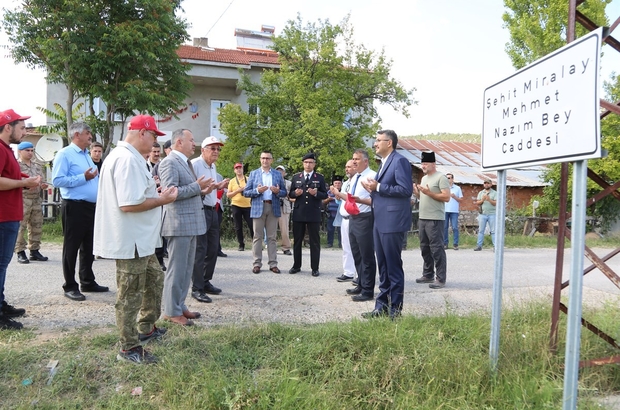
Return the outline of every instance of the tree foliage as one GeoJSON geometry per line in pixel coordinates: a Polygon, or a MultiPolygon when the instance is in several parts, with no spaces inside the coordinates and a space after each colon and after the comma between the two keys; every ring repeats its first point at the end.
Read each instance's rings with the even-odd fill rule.
{"type": "MultiPolygon", "coordinates": [[[[504,0],[504,5],[508,10],[503,14],[504,26],[510,33],[510,42],[506,44],[506,51],[510,58],[514,67],[520,69],[542,57],[564,46],[567,42],[568,12],[568,0],[504,0]]],[[[591,20],[600,26],[606,25],[605,7],[612,0],[588,0],[581,4],[577,9],[591,20]]],[[[590,32],[579,24],[576,24],[576,39],[590,32]]]]}
{"type": "Polygon", "coordinates": [[[333,173],[342,175],[345,162],[356,148],[365,147],[368,139],[374,137],[380,123],[375,104],[386,104],[408,117],[407,108],[415,103],[412,96],[415,89],[407,90],[396,80],[390,76],[392,61],[382,52],[369,50],[353,41],[353,30],[346,17],[340,25],[333,25],[326,21],[304,24],[298,15],[297,20],[288,22],[281,35],[274,38],[274,50],[279,53],[280,70],[264,70],[260,82],[255,83],[244,73],[238,87],[247,93],[249,106],[258,108],[246,112],[237,104],[228,104],[220,112],[221,127],[228,138],[227,148],[223,153],[220,161],[226,166],[238,161],[248,163],[251,169],[259,166],[259,155],[262,148],[271,150],[278,162],[294,170],[301,169],[303,154],[315,152],[318,158],[318,170],[330,178],[333,173]]]}
{"type": "Polygon", "coordinates": [[[105,132],[102,139],[106,147],[113,138],[114,114],[119,114],[124,118],[137,112],[166,115],[181,105],[190,87],[186,72],[188,67],[182,64],[175,51],[188,37],[185,21],[175,16],[175,12],[180,8],[180,1],[168,0],[24,0],[17,10],[4,10],[3,25],[13,45],[12,53],[15,60],[33,66],[45,68],[48,74],[47,79],[50,83],[64,83],[67,87],[69,96],[66,108],[67,124],[71,123],[73,102],[76,97],[101,98],[107,107],[105,132]]]}

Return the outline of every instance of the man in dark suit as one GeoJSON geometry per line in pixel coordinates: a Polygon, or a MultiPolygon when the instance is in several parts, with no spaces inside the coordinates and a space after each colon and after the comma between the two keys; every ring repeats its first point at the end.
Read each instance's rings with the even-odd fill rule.
{"type": "Polygon", "coordinates": [[[289,193],[289,197],[295,199],[292,215],[293,225],[294,247],[294,262],[293,266],[289,271],[290,275],[301,271],[302,248],[304,234],[307,227],[309,236],[311,263],[312,276],[319,276],[320,246],[320,238],[319,231],[321,220],[321,205],[323,200],[327,198],[327,190],[323,176],[314,171],[316,163],[316,157],[314,153],[308,153],[303,158],[303,163],[304,171],[293,176],[291,187],[289,193]]]}
{"type": "Polygon", "coordinates": [[[408,160],[395,151],[398,141],[396,133],[391,130],[382,130],[378,132],[374,147],[376,152],[382,159],[382,164],[375,178],[360,182],[371,193],[374,218],[373,234],[376,257],[379,270],[379,288],[380,292],[376,299],[375,308],[372,312],[365,313],[362,317],[369,318],[388,315],[392,318],[399,316],[402,310],[404,291],[404,274],[401,255],[403,238],[410,226],[410,199],[413,188],[412,183],[411,166],[408,160]]]}
{"type": "Polygon", "coordinates": [[[196,252],[196,236],[206,233],[206,224],[201,195],[205,194],[209,187],[215,180],[202,176],[198,179],[188,158],[194,154],[195,144],[191,131],[184,129],[179,129],[172,134],[172,152],[159,164],[159,173],[162,187],[177,187],[178,191],[177,199],[173,202],[164,206],[162,221],[162,235],[168,240],[169,265],[165,275],[163,293],[164,315],[165,320],[185,326],[194,324],[191,320],[200,317],[200,313],[189,311],[185,303],[191,280],[196,252]]]}

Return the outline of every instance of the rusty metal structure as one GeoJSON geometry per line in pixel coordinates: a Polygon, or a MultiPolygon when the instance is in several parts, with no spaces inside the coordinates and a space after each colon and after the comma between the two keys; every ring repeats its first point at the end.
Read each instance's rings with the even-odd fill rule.
{"type": "MultiPolygon", "coordinates": [[[[560,312],[568,313],[568,308],[561,300],[561,291],[570,285],[569,281],[562,281],[564,251],[566,238],[570,239],[571,231],[565,226],[570,215],[567,211],[568,193],[568,163],[562,163],[561,168],[560,195],[560,205],[558,229],[558,240],[556,254],[556,265],[550,336],[550,349],[556,352],[558,341],[558,325],[560,312]]],[[[597,256],[592,249],[585,246],[585,256],[593,263],[582,271],[584,276],[596,269],[600,270],[616,287],[620,288],[620,277],[605,262],[620,253],[620,248],[616,249],[601,257],[597,256]]],[[[581,317],[581,325],[589,330],[615,348],[619,350],[618,355],[608,357],[579,361],[579,367],[595,366],[620,362],[620,343],[593,324],[581,317]]],[[[576,22],[591,31],[600,28],[576,8],[586,0],[568,0],[569,6],[567,36],[567,43],[574,41],[576,22]]],[[[601,191],[587,200],[587,206],[591,206],[606,196],[612,195],[615,199],[620,201],[620,181],[611,185],[588,167],[588,177],[601,187],[601,191]]],[[[603,41],[616,51],[620,53],[620,42],[610,35],[620,23],[620,17],[618,17],[609,28],[603,28],[603,41]]],[[[614,103],[601,99],[600,104],[602,109],[600,115],[601,119],[611,114],[620,115],[620,102],[614,103]]]]}

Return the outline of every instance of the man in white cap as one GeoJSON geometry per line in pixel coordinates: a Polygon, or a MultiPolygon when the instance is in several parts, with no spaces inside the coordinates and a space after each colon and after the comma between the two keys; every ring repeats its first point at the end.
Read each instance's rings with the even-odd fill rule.
{"type": "MultiPolygon", "coordinates": [[[[281,234],[281,243],[283,254],[288,255],[292,255],[291,250],[290,252],[291,246],[289,232],[291,209],[291,202],[287,196],[280,198],[281,210],[281,215],[279,219],[279,227],[281,234]]],[[[287,194],[290,189],[291,185],[291,181],[286,179],[286,170],[284,166],[280,165],[275,168],[281,174],[286,186],[287,194]]]]}
{"type": "MultiPolygon", "coordinates": [[[[26,264],[31,260],[36,261],[46,261],[49,259],[40,253],[43,219],[41,191],[47,189],[47,184],[42,182],[40,186],[30,189],[23,190],[24,216],[20,224],[20,227],[15,248],[19,263],[26,264]],[[30,259],[26,255],[25,250],[27,246],[30,251],[30,259]],[[23,232],[28,231],[28,241],[25,240],[23,232]]],[[[41,165],[33,160],[34,154],[34,147],[31,142],[25,141],[18,144],[18,160],[22,174],[28,175],[32,177],[40,176],[43,181],[44,179],[43,169],[41,165]]]]}
{"type": "Polygon", "coordinates": [[[163,188],[158,195],[155,182],[146,165],[145,155],[150,152],[153,142],[165,133],[158,130],[155,119],[148,115],[139,115],[132,118],[124,141],[120,141],[102,165],[95,217],[94,253],[103,257],[116,260],[116,275],[118,288],[115,306],[117,326],[119,330],[121,349],[116,359],[137,363],[155,363],[157,358],[142,348],[141,344],[160,338],[167,330],[154,326],[160,315],[164,275],[155,255],[155,249],[161,242],[161,226],[162,206],[177,199],[178,189],[173,186],[163,188]]]}
{"type": "MultiPolygon", "coordinates": [[[[220,228],[216,207],[217,201],[217,191],[228,187],[229,179],[227,178],[209,185],[202,199],[207,228],[205,233],[196,237],[196,254],[194,262],[192,280],[192,297],[200,302],[209,303],[213,301],[207,294],[217,295],[221,293],[221,289],[214,286],[211,282],[214,272],[219,250],[220,228]]],[[[198,178],[202,177],[219,181],[215,163],[219,157],[220,152],[224,144],[213,135],[202,141],[201,148],[201,156],[192,160],[193,169],[198,178]]]]}
{"type": "Polygon", "coordinates": [[[0,112],[0,304],[0,329],[19,329],[23,327],[21,323],[12,319],[25,314],[25,309],[13,307],[5,301],[4,288],[7,268],[12,256],[20,224],[23,217],[23,203],[22,190],[26,188],[31,189],[41,185],[41,176],[24,178],[21,173],[19,165],[9,144],[19,144],[26,133],[25,120],[31,118],[27,116],[21,116],[11,109],[0,112]]]}

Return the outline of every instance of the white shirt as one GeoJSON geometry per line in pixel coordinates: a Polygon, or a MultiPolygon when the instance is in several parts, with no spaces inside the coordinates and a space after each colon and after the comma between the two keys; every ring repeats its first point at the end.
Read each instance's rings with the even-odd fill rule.
{"type": "MultiPolygon", "coordinates": [[[[263,186],[267,186],[271,187],[273,185],[272,180],[271,168],[269,171],[265,171],[261,169],[262,183],[263,186]]],[[[264,193],[263,191],[262,197],[264,201],[272,200],[272,193],[271,189],[267,189],[264,193]]]]}
{"type": "MultiPolygon", "coordinates": [[[[449,202],[445,204],[445,212],[458,213],[459,211],[459,202],[451,196],[449,202]]],[[[453,184],[450,189],[450,194],[455,194],[458,198],[462,198],[463,196],[461,188],[455,184],[453,184]]]]}
{"type": "MultiPolygon", "coordinates": [[[[363,180],[372,179],[376,178],[376,172],[368,167],[360,174],[356,174],[352,179],[350,193],[354,196],[358,197],[361,199],[370,198],[370,194],[363,186],[358,180],[359,179],[363,180]],[[355,185],[355,190],[353,193],[353,188],[355,185]]],[[[358,203],[358,206],[361,213],[371,212],[371,206],[369,205],[358,203]]]]}
{"type": "MultiPolygon", "coordinates": [[[[213,163],[210,167],[202,157],[199,157],[191,160],[197,179],[203,176],[207,179],[212,178],[214,182],[219,182],[218,179],[215,163],[213,163]]],[[[217,190],[214,189],[211,193],[205,195],[203,200],[203,204],[205,205],[214,207],[217,202],[217,190]]]]}
{"type": "Polygon", "coordinates": [[[123,141],[119,141],[117,147],[108,155],[102,167],[99,182],[99,192],[96,205],[94,232],[94,254],[105,258],[118,259],[135,259],[136,249],[139,257],[155,254],[155,248],[161,246],[161,230],[162,208],[158,207],[142,212],[125,212],[120,209],[121,206],[139,205],[149,198],[157,198],[156,184],[152,176],[146,167],[146,160],[133,146],[123,141]]]}

